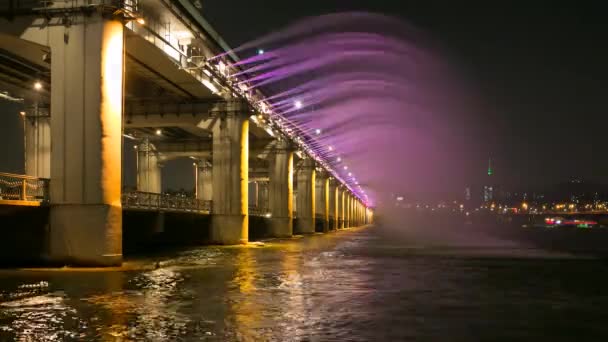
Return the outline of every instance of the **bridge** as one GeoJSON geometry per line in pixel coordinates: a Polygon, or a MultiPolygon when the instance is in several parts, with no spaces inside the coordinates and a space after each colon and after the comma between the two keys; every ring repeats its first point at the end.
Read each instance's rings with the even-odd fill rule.
{"type": "Polygon", "coordinates": [[[325,231],[362,225],[372,222],[373,212],[357,194],[352,184],[342,178],[323,157],[313,152],[313,138],[273,110],[261,91],[251,89],[234,77],[238,70],[233,65],[239,59],[204,18],[195,0],[7,0],[0,4],[0,99],[22,103],[24,129],[26,175],[0,175],[0,205],[21,206],[45,206],[49,207],[47,257],[54,262],[94,266],[120,265],[122,261],[123,217],[126,211],[169,212],[210,216],[209,242],[219,244],[241,244],[249,241],[250,216],[264,218],[267,225],[267,236],[281,238],[312,233],[320,226],[325,231]],[[162,164],[178,158],[192,158],[196,183],[195,196],[189,198],[162,194],[162,164]],[[122,192],[122,165],[125,153],[136,153],[137,189],[132,192],[122,192]]]}

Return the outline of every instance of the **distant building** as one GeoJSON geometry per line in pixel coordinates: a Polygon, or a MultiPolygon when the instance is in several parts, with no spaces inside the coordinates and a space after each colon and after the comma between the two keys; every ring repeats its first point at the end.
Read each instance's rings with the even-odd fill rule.
{"type": "Polygon", "coordinates": [[[489,158],[488,161],[488,166],[487,173],[488,177],[487,182],[490,185],[484,185],[483,188],[483,202],[486,203],[490,202],[494,200],[494,193],[495,187],[496,186],[492,185],[492,180],[493,182],[492,176],[494,172],[492,168],[491,158],[489,158]]]}

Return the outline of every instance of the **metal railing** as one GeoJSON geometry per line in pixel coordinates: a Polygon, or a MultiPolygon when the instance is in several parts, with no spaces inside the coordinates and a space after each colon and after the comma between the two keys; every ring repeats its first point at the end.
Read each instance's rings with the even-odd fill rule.
{"type": "Polygon", "coordinates": [[[186,197],[178,195],[174,195],[154,193],[133,191],[135,192],[127,192],[122,194],[122,204],[123,208],[157,211],[174,211],[185,212],[210,213],[212,201],[205,201],[190,197],[186,197]]]}
{"type": "Polygon", "coordinates": [[[270,210],[267,208],[252,206],[250,206],[249,209],[248,214],[249,212],[249,216],[256,216],[265,217],[269,217],[270,213],[270,210]]]}
{"type": "Polygon", "coordinates": [[[45,204],[49,203],[49,179],[38,178],[29,176],[6,173],[0,173],[0,200],[20,201],[37,202],[45,204]]]}

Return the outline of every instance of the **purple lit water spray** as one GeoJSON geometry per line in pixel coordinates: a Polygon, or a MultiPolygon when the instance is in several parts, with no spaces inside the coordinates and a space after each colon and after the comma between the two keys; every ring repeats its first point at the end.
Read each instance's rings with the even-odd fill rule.
{"type": "Polygon", "coordinates": [[[454,118],[459,115],[457,108],[458,89],[449,69],[420,32],[400,21],[381,15],[357,12],[334,14],[305,19],[283,30],[246,44],[234,50],[243,58],[234,65],[241,69],[236,76],[243,85],[263,92],[274,113],[294,123],[310,138],[308,143],[361,198],[373,205],[378,195],[411,190],[413,184],[418,186],[433,183],[432,177],[444,177],[435,170],[445,167],[445,161],[456,158],[451,152],[455,142],[445,137],[453,136],[454,118]]]}

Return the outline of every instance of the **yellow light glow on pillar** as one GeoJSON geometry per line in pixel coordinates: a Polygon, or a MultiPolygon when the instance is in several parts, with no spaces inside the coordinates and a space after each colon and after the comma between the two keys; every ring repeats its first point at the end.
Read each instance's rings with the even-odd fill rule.
{"type": "Polygon", "coordinates": [[[241,238],[240,242],[243,244],[248,244],[248,221],[249,223],[248,214],[248,180],[249,146],[249,141],[248,137],[249,129],[249,120],[245,118],[242,121],[240,143],[240,154],[241,158],[240,163],[240,176],[241,198],[241,215],[244,215],[243,224],[242,222],[241,238]]]}
{"type": "Polygon", "coordinates": [[[101,96],[100,113],[102,124],[102,156],[103,160],[102,177],[103,201],[109,205],[121,207],[121,179],[122,127],[123,93],[123,55],[123,25],[118,21],[104,21],[102,30],[101,63],[101,96]]]}
{"type": "Polygon", "coordinates": [[[288,154],[287,158],[288,176],[287,188],[288,192],[287,199],[287,207],[288,211],[287,215],[291,220],[293,217],[293,185],[294,169],[293,164],[294,156],[294,152],[290,150],[286,152],[288,154]]]}

